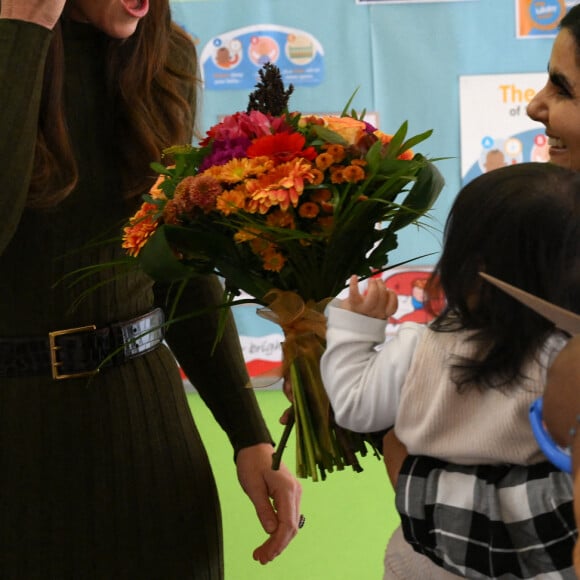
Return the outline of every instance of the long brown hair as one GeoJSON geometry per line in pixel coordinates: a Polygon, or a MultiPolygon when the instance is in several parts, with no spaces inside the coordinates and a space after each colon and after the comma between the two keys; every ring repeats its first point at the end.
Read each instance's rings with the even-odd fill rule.
{"type": "MultiPolygon", "coordinates": [[[[116,128],[122,172],[123,188],[128,198],[139,196],[152,184],[150,162],[159,159],[162,150],[172,144],[190,142],[193,135],[196,109],[197,63],[194,43],[188,35],[171,21],[170,7],[167,0],[151,2],[149,14],[141,20],[135,33],[126,40],[110,39],[106,58],[108,90],[118,112],[116,128]]],[[[64,51],[60,22],[55,28],[46,64],[35,157],[28,202],[29,207],[44,208],[56,205],[70,194],[78,181],[78,172],[67,128],[63,101],[64,51]]]]}

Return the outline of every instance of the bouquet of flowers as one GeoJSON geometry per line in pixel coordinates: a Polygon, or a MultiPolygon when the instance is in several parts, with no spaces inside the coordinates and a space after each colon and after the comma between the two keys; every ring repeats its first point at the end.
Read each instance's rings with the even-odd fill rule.
{"type": "Polygon", "coordinates": [[[265,64],[246,112],[235,112],[211,128],[198,146],[173,146],[165,152],[171,164],[153,164],[160,177],[124,230],[123,246],[153,278],[174,281],[211,273],[224,278],[225,300],[231,307],[242,290],[262,307],[258,313],[279,324],[284,332],[283,350],[285,383],[291,387],[292,414],[273,460],[276,469],[290,429],[295,428],[297,476],[316,479],[347,465],[361,471],[356,454],[366,454],[365,438],[335,426],[319,373],[319,360],[325,345],[325,305],[344,288],[352,273],[364,279],[388,268],[388,252],[397,247],[397,230],[415,222],[429,210],[444,184],[432,162],[411,149],[430,136],[431,131],[406,139],[406,122],[391,136],[368,124],[347,105],[341,116],[304,115],[287,110],[292,85],[286,90],[276,66],[265,64]]]}

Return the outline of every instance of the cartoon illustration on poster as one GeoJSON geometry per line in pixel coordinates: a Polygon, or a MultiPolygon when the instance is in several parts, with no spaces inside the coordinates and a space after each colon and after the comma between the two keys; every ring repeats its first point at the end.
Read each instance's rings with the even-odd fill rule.
{"type": "Polygon", "coordinates": [[[250,89],[254,87],[258,78],[258,71],[267,62],[274,64],[279,68],[285,83],[297,86],[304,85],[312,86],[321,83],[324,77],[324,56],[321,44],[310,34],[302,30],[276,25],[255,25],[229,31],[214,37],[207,42],[201,51],[200,60],[205,88],[211,90],[250,89]]]}
{"type": "Polygon", "coordinates": [[[539,38],[552,37],[556,35],[559,22],[570,8],[578,3],[579,0],[516,0],[516,30],[518,38],[539,38]]]}
{"type": "Polygon", "coordinates": [[[388,338],[396,333],[400,325],[405,322],[414,322],[427,325],[435,316],[427,309],[425,301],[425,289],[427,281],[431,273],[431,268],[424,268],[400,268],[385,272],[382,276],[386,286],[397,294],[398,300],[398,308],[394,315],[389,319],[386,332],[388,338]]]}
{"type": "Polygon", "coordinates": [[[526,113],[527,105],[539,90],[543,88],[547,79],[547,73],[523,73],[503,75],[477,75],[460,77],[461,173],[463,185],[479,175],[498,167],[528,161],[548,162],[548,145],[544,126],[531,120],[526,113]]]}

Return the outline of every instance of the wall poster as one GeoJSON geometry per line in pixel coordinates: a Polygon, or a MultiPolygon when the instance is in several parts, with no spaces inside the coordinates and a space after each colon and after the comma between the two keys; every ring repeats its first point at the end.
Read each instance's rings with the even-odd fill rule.
{"type": "Polygon", "coordinates": [[[577,4],[579,0],[515,0],[516,20],[516,33],[518,38],[540,38],[553,37],[557,34],[559,22],[571,7],[577,4]]]}
{"type": "Polygon", "coordinates": [[[548,73],[520,73],[516,74],[460,76],[461,179],[463,185],[485,172],[503,166],[528,161],[548,162],[548,145],[544,126],[531,120],[526,113],[527,105],[535,95],[546,83],[548,73]]]}

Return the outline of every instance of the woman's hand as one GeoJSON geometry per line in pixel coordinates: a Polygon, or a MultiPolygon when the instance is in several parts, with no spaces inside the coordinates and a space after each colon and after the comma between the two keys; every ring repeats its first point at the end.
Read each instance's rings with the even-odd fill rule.
{"type": "Polygon", "coordinates": [[[270,444],[262,443],[239,450],[236,462],[239,480],[242,487],[254,505],[256,512],[264,530],[269,534],[269,538],[253,552],[253,558],[263,564],[270,562],[282,552],[297,533],[300,516],[300,503],[302,491],[301,485],[283,463],[278,470],[272,470],[272,459],[273,449],[270,444]]]}
{"type": "Polygon", "coordinates": [[[398,304],[397,295],[391,290],[386,288],[383,280],[374,278],[368,280],[366,294],[362,295],[359,290],[357,277],[353,275],[349,281],[349,296],[341,302],[341,307],[347,310],[363,315],[379,319],[386,320],[396,312],[398,304]]]}
{"type": "Polygon", "coordinates": [[[383,456],[389,478],[394,489],[396,488],[399,473],[404,461],[408,455],[407,449],[400,441],[395,434],[394,429],[390,429],[383,438],[383,456]]]}
{"type": "Polygon", "coordinates": [[[62,13],[67,0],[2,0],[0,10],[0,19],[11,19],[31,22],[52,30],[62,13]]]}

